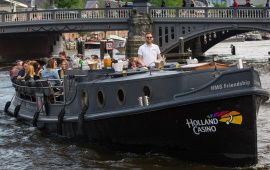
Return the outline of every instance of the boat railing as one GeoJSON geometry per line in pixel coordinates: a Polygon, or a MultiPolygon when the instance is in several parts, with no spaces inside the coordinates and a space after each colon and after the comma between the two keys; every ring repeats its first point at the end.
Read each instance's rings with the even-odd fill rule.
{"type": "Polygon", "coordinates": [[[13,85],[17,93],[17,96],[24,99],[28,99],[32,101],[36,100],[35,99],[35,94],[36,92],[41,93],[43,93],[45,97],[51,98],[52,96],[52,102],[49,103],[64,103],[65,101],[64,85],[54,86],[51,84],[51,81],[59,80],[63,81],[63,79],[48,79],[45,78],[37,80],[32,80],[26,81],[22,79],[12,79],[13,85]]]}
{"type": "Polygon", "coordinates": [[[51,81],[55,81],[58,80],[63,81],[63,79],[39,79],[41,80],[37,80],[40,84],[41,88],[45,89],[43,93],[48,97],[52,96],[53,102],[52,100],[51,104],[53,103],[57,104],[55,103],[63,103],[65,102],[64,87],[63,85],[58,85],[56,86],[52,85],[51,81]]]}

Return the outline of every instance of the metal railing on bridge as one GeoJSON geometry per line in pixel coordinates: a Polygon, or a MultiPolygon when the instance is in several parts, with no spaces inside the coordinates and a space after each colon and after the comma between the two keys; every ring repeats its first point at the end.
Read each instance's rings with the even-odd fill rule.
{"type": "MultiPolygon", "coordinates": [[[[126,8],[96,8],[86,9],[52,10],[29,11],[8,13],[0,13],[0,22],[12,22],[35,21],[61,20],[87,19],[125,19],[129,18],[132,12],[131,6],[126,8]]],[[[199,7],[191,8],[156,8],[150,7],[150,16],[153,18],[218,18],[222,19],[231,18],[245,18],[249,19],[266,18],[270,18],[270,9],[262,7],[263,8],[246,8],[242,7],[236,8],[226,7],[228,8],[199,7]]]]}
{"type": "Polygon", "coordinates": [[[151,8],[150,13],[151,17],[154,18],[221,18],[219,19],[225,18],[223,19],[230,18],[245,18],[249,19],[258,18],[269,18],[270,16],[270,9],[268,8],[243,8],[245,7],[239,8],[234,8],[226,7],[228,8],[223,8],[217,7],[219,8],[208,7],[204,8],[200,7],[196,7],[194,8],[151,8]]]}
{"type": "Polygon", "coordinates": [[[0,13],[0,22],[10,22],[31,21],[41,21],[46,20],[44,21],[53,20],[63,20],[84,19],[90,19],[121,18],[128,18],[130,17],[132,8],[109,8],[111,9],[103,8],[96,9],[90,8],[92,9],[82,9],[60,10],[51,10],[29,11],[20,12],[8,13],[0,13]]]}

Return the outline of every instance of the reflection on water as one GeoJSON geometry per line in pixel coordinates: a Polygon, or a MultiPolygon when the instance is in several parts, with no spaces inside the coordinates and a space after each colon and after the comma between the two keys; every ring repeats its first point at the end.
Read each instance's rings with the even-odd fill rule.
{"type": "MultiPolygon", "coordinates": [[[[191,170],[195,169],[200,170],[219,169],[229,169],[227,168],[197,164],[190,162],[185,162],[157,153],[148,152],[146,153],[140,153],[122,152],[113,150],[99,146],[93,145],[80,145],[68,142],[67,140],[45,134],[34,128],[23,124],[15,119],[5,115],[2,111],[0,111],[0,169],[86,169],[159,169],[170,169],[174,170],[179,169],[184,169],[191,170]]],[[[258,116],[258,144],[259,164],[254,167],[240,168],[243,169],[265,169],[270,168],[270,104],[266,103],[261,106],[258,116]]],[[[9,79],[9,71],[4,71],[3,66],[0,66],[0,110],[4,109],[5,103],[11,99],[14,93],[14,90],[9,79]]],[[[207,54],[225,54],[230,52],[230,43],[221,43],[221,44],[207,52],[207,54]]],[[[246,44],[249,48],[254,48],[254,52],[260,44],[264,52],[258,51],[262,56],[258,56],[258,59],[265,59],[269,56],[262,54],[267,52],[268,47],[263,45],[266,42],[252,42],[252,47],[251,44],[246,44]],[[253,43],[257,43],[256,47],[253,43]]],[[[237,48],[237,56],[228,56],[232,58],[244,56],[248,59],[254,58],[253,52],[244,54],[240,53],[245,46],[240,44],[234,43],[237,48]]],[[[269,72],[261,75],[262,86],[270,92],[270,85],[269,72]]],[[[270,41],[268,43],[270,46],[270,41]]]]}

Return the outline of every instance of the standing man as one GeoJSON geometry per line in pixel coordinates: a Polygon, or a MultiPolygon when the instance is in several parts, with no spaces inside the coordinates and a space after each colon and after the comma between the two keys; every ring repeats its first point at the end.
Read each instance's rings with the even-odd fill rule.
{"type": "Polygon", "coordinates": [[[269,7],[269,0],[267,0],[266,5],[265,3],[265,7],[269,7]]]}
{"type": "Polygon", "coordinates": [[[108,8],[112,7],[111,6],[110,2],[108,1],[110,0],[107,0],[105,3],[105,7],[108,8]]]}
{"type": "Polygon", "coordinates": [[[138,50],[138,61],[142,66],[146,66],[146,67],[150,66],[154,66],[154,64],[155,60],[160,59],[162,58],[160,54],[160,50],[158,46],[157,45],[152,43],[153,39],[152,33],[148,32],[145,34],[145,44],[141,45],[138,50]]]}
{"type": "Polygon", "coordinates": [[[186,7],[186,1],[184,0],[182,2],[182,7],[186,7]]]}
{"type": "Polygon", "coordinates": [[[162,0],[161,7],[166,7],[164,0],[162,0]]]}
{"type": "Polygon", "coordinates": [[[250,1],[248,0],[246,0],[245,8],[246,7],[251,7],[250,1]]]}
{"type": "Polygon", "coordinates": [[[236,0],[234,0],[233,5],[233,7],[238,7],[238,4],[236,0]]]}

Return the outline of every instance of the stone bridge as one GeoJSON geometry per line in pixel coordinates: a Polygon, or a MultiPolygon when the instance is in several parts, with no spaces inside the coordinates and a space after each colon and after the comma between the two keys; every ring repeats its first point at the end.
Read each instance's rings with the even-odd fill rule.
{"type": "Polygon", "coordinates": [[[214,45],[231,36],[249,31],[258,30],[266,32],[270,32],[270,8],[229,8],[200,7],[192,8],[156,8],[147,6],[142,6],[123,8],[102,8],[88,9],[56,10],[31,11],[8,13],[0,13],[0,42],[2,37],[6,37],[12,35],[26,33],[34,35],[42,34],[70,32],[84,32],[97,31],[120,30],[129,30],[129,40],[135,39],[137,44],[131,43],[133,50],[129,52],[130,56],[137,55],[137,47],[144,42],[143,33],[147,31],[152,31],[155,43],[159,45],[162,53],[178,52],[179,37],[183,37],[185,42],[185,50],[189,48],[193,51],[193,55],[197,56],[202,54],[214,45]]]}

